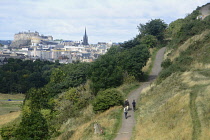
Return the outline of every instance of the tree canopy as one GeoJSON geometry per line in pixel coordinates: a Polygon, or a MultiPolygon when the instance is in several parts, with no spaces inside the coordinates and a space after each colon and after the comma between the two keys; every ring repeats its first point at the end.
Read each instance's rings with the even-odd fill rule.
{"type": "Polygon", "coordinates": [[[47,61],[36,60],[36,61],[29,60],[23,61],[20,59],[15,59],[11,58],[9,59],[8,60],[8,64],[3,65],[0,69],[0,92],[3,93],[25,93],[31,88],[40,88],[47,84],[49,81],[52,69],[59,66],[55,64],[55,63],[47,61]]]}
{"type": "Polygon", "coordinates": [[[164,38],[164,32],[167,26],[167,25],[163,20],[159,19],[155,19],[150,21],[145,24],[139,24],[138,29],[141,35],[141,36],[152,35],[156,37],[159,41],[162,41],[164,38]]]}

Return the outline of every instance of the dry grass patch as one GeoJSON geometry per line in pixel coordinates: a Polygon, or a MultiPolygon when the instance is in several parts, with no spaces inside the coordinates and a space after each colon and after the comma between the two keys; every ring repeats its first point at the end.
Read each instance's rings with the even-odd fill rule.
{"type": "Polygon", "coordinates": [[[116,117],[119,113],[121,114],[122,107],[119,106],[111,108],[108,110],[102,113],[95,115],[94,113],[90,113],[92,112],[92,109],[90,105],[85,111],[84,109],[84,113],[82,116],[86,116],[84,114],[88,115],[87,113],[89,112],[89,117],[91,114],[91,118],[87,119],[87,121],[82,121],[86,118],[79,117],[77,118],[73,118],[69,119],[67,123],[62,126],[63,131],[66,131],[63,133],[55,140],[59,140],[101,140],[108,139],[111,137],[113,137],[116,130],[117,124],[119,122],[118,117],[116,117]],[[104,134],[100,135],[98,134],[94,134],[94,124],[95,122],[99,123],[103,129],[104,130],[104,134]]]}
{"type": "Polygon", "coordinates": [[[197,63],[193,64],[193,69],[197,70],[202,69],[210,69],[210,64],[206,64],[195,62],[197,63]]]}
{"type": "Polygon", "coordinates": [[[21,113],[20,111],[16,112],[13,112],[8,114],[0,115],[0,127],[4,126],[3,125],[12,121],[19,117],[21,113]]]}
{"type": "Polygon", "coordinates": [[[96,122],[100,124],[103,129],[105,134],[112,135],[114,131],[113,128],[115,128],[115,124],[117,120],[116,119],[118,118],[114,118],[109,115],[112,115],[114,111],[115,112],[121,111],[121,107],[114,107],[106,111],[105,112],[95,116],[92,120],[85,124],[78,127],[75,132],[71,139],[74,140],[78,139],[83,140],[103,140],[104,138],[104,136],[102,135],[94,135],[94,131],[93,126],[94,122],[96,122]],[[86,131],[90,132],[88,133],[84,132],[86,131]],[[85,135],[80,135],[82,134],[87,134],[85,135]]]}
{"type": "Polygon", "coordinates": [[[190,114],[190,110],[188,105],[189,101],[189,94],[185,94],[184,96],[181,94],[177,94],[166,102],[166,103],[162,105],[156,110],[155,109],[153,113],[149,113],[147,116],[141,115],[141,116],[137,123],[138,124],[134,131],[136,131],[134,140],[135,139],[142,140],[148,139],[155,140],[167,140],[171,139],[175,140],[186,139],[191,139],[192,131],[192,127],[190,114]]]}
{"type": "Polygon", "coordinates": [[[185,84],[182,84],[182,80],[179,74],[173,74],[165,80],[159,85],[152,84],[151,86],[144,90],[140,98],[138,110],[136,115],[137,117],[137,125],[136,123],[133,139],[143,140],[148,139],[155,140],[159,140],[178,139],[176,140],[185,139],[192,139],[192,122],[190,113],[189,102],[190,101],[189,94],[191,90],[187,88],[185,84]]]}
{"type": "Polygon", "coordinates": [[[202,75],[197,72],[184,72],[182,75],[183,83],[187,84],[190,88],[191,87],[198,85],[205,85],[210,84],[210,80],[209,78],[204,76],[205,75],[202,75]]]}
{"type": "Polygon", "coordinates": [[[148,88],[143,90],[140,99],[138,106],[139,106],[137,113],[137,125],[136,123],[133,139],[139,140],[143,140],[147,139],[152,140],[178,140],[182,139],[187,140],[196,138],[196,136],[192,134],[195,130],[199,130],[202,132],[198,135],[198,139],[205,140],[209,139],[210,135],[209,131],[210,129],[210,80],[210,73],[208,69],[204,69],[201,71],[192,71],[181,73],[175,73],[170,76],[163,81],[160,85],[155,85],[154,83],[148,88]],[[190,104],[192,99],[195,99],[195,108],[190,104]],[[198,121],[201,123],[201,127],[196,126],[196,122],[194,121],[198,121]],[[197,97],[195,98],[191,98],[193,92],[197,97]],[[197,113],[198,115],[196,116],[192,113],[197,113]]]}

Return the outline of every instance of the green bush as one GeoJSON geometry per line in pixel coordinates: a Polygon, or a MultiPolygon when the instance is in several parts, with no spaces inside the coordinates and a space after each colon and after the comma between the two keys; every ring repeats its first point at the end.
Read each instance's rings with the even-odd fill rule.
{"type": "Polygon", "coordinates": [[[87,85],[82,85],[76,88],[71,88],[67,91],[60,94],[58,98],[54,99],[53,103],[55,108],[54,109],[58,114],[56,117],[57,119],[55,123],[55,124],[59,125],[66,121],[70,118],[76,117],[80,116],[82,112],[81,111],[84,107],[88,106],[90,101],[92,98],[92,96],[89,90],[89,86],[86,84],[87,85]]]}
{"type": "Polygon", "coordinates": [[[170,59],[168,59],[164,60],[161,64],[161,67],[165,69],[165,68],[169,67],[172,63],[170,59]]]}
{"type": "Polygon", "coordinates": [[[93,103],[93,110],[96,112],[102,112],[110,108],[111,107],[118,105],[123,105],[123,97],[120,91],[117,90],[113,88],[112,89],[108,89],[103,91],[99,91],[93,103]]]}
{"type": "Polygon", "coordinates": [[[8,140],[14,137],[15,137],[16,132],[15,132],[18,127],[18,125],[16,124],[11,124],[13,125],[8,125],[1,128],[0,131],[1,136],[4,140],[8,140]]]}
{"type": "Polygon", "coordinates": [[[179,57],[175,59],[174,63],[172,63],[168,58],[168,60],[166,59],[161,65],[164,69],[160,72],[158,82],[160,82],[168,77],[173,73],[178,72],[184,72],[190,69],[190,65],[192,64],[193,60],[194,59],[190,56],[187,55],[190,55],[190,51],[189,49],[184,52],[180,53],[180,56],[179,57]]]}

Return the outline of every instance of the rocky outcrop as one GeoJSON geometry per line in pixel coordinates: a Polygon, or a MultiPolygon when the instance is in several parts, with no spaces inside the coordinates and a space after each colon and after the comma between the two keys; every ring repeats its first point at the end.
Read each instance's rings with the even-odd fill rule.
{"type": "Polygon", "coordinates": [[[210,15],[210,3],[209,3],[205,5],[200,8],[199,10],[201,14],[202,15],[198,16],[198,18],[203,19],[208,16],[210,15]]]}

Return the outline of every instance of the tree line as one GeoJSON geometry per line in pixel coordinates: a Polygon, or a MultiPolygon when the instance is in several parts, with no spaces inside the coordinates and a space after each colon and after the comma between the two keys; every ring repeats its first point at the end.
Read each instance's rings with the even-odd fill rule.
{"type": "Polygon", "coordinates": [[[26,93],[29,89],[34,88],[40,88],[47,84],[49,81],[51,73],[53,68],[61,66],[57,63],[58,64],[51,62],[47,61],[35,60],[36,61],[28,60],[24,61],[20,59],[18,59],[8,58],[8,63],[0,67],[0,93],[26,93]]]}

